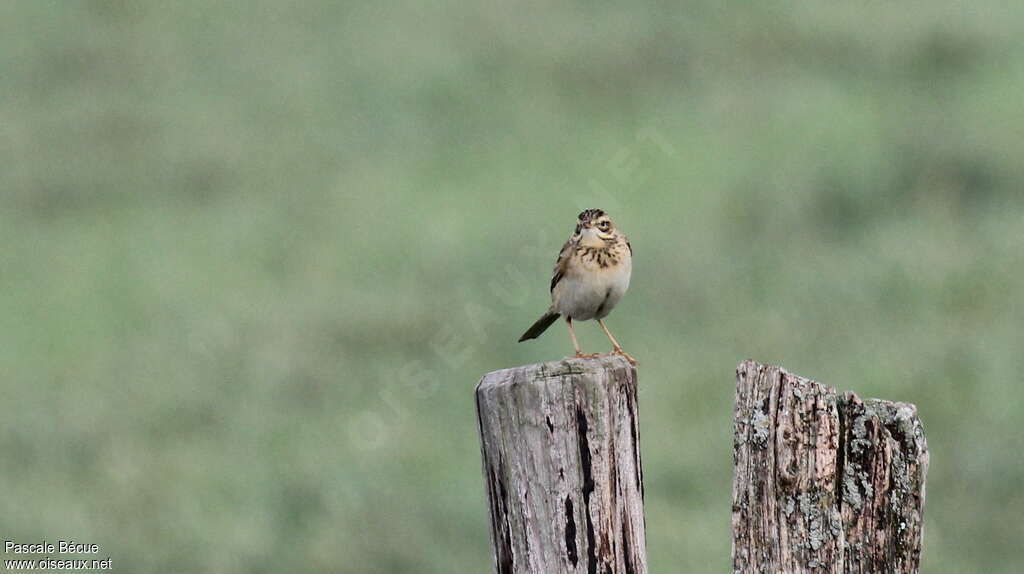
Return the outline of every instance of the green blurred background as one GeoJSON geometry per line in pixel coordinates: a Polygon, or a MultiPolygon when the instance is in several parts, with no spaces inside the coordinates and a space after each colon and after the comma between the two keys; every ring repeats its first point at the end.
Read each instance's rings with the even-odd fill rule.
{"type": "MultiPolygon", "coordinates": [[[[608,321],[614,333],[639,360],[650,567],[653,572],[725,572],[729,570],[732,390],[735,364],[746,357],[776,364],[847,390],[918,404],[932,452],[923,562],[924,573],[1020,572],[1024,466],[1023,305],[1024,5],[994,2],[717,2],[572,3],[96,2],[21,0],[0,3],[0,534],[21,541],[67,538],[99,544],[119,572],[254,572],[441,573],[490,571],[490,547],[472,396],[473,384],[486,371],[565,356],[572,348],[561,326],[532,343],[514,341],[547,306],[550,266],[581,208],[606,208],[630,237],[636,254],[632,289],[608,321]]],[[[608,348],[596,324],[578,328],[587,351],[608,348]]]]}

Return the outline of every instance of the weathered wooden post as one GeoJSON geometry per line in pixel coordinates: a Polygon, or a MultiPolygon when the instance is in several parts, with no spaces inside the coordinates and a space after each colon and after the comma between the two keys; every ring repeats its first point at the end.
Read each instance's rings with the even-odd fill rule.
{"type": "Polygon", "coordinates": [[[793,375],[781,369],[747,361],[738,366],[734,426],[733,541],[733,573],[901,574],[918,572],[928,453],[922,427],[913,405],[873,399],[862,400],[852,393],[838,394],[834,388],[793,375]]]}
{"type": "Polygon", "coordinates": [[[643,487],[638,435],[637,376],[635,368],[618,355],[589,359],[569,359],[496,371],[483,377],[475,390],[484,473],[489,503],[496,574],[643,574],[647,573],[643,508],[643,487]]]}

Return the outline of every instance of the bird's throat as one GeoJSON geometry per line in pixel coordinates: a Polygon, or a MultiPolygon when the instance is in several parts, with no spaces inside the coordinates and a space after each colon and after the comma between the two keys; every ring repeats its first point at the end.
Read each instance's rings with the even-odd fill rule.
{"type": "Polygon", "coordinates": [[[595,232],[591,234],[583,234],[579,241],[579,245],[582,247],[589,247],[598,249],[607,247],[606,241],[598,236],[595,232]]]}

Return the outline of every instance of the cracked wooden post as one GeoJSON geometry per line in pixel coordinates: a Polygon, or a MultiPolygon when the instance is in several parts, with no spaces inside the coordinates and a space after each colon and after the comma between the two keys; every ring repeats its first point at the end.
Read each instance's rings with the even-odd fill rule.
{"type": "Polygon", "coordinates": [[[790,374],[779,368],[746,361],[738,366],[734,423],[733,543],[732,552],[734,574],[788,573],[897,574],[919,572],[925,475],[928,463],[927,444],[914,405],[874,399],[863,400],[852,393],[838,394],[834,388],[790,374]]]}
{"type": "Polygon", "coordinates": [[[643,574],[647,573],[643,508],[643,488],[638,436],[636,369],[619,356],[603,356],[592,359],[569,359],[496,371],[483,377],[475,390],[485,480],[489,505],[496,574],[609,574],[643,574]]]}

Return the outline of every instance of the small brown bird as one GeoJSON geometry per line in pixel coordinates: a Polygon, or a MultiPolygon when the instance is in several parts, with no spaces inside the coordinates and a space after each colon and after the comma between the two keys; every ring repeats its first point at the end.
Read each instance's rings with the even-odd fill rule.
{"type": "Polygon", "coordinates": [[[596,319],[614,347],[613,352],[622,355],[632,364],[636,364],[635,359],[624,351],[608,329],[603,320],[611,311],[628,288],[630,282],[632,249],[626,236],[617,230],[608,215],[600,209],[588,209],[579,214],[575,231],[562,248],[555,265],[550,287],[552,304],[548,311],[520,337],[519,342],[536,338],[546,330],[560,315],[564,315],[577,357],[596,357],[582,353],[573,329],[572,321],[596,319]]]}

